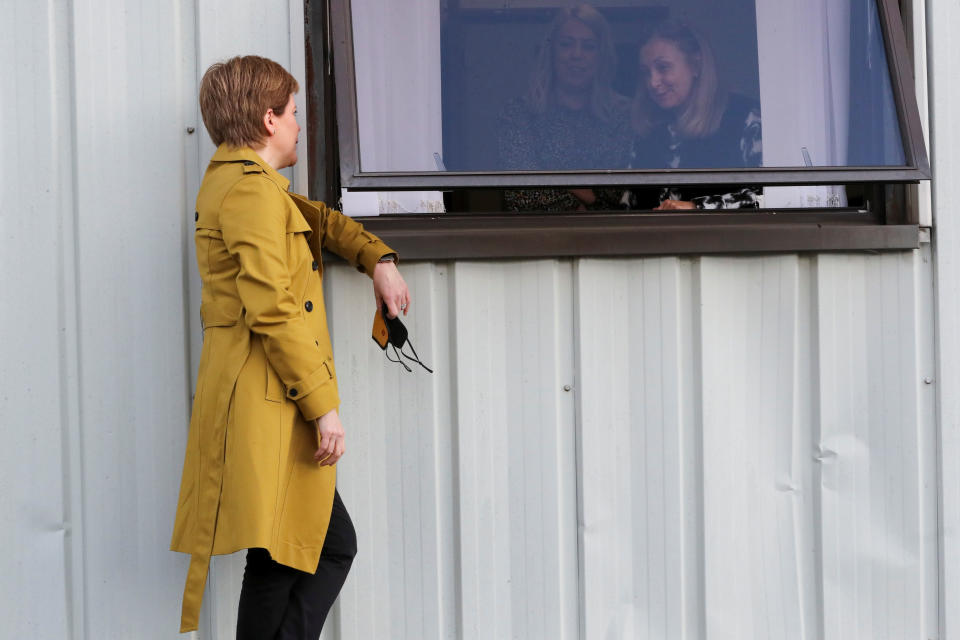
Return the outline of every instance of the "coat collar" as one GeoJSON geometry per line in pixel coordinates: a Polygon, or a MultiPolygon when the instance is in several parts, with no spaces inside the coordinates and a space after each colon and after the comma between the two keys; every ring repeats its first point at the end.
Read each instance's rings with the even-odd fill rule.
{"type": "Polygon", "coordinates": [[[255,152],[250,147],[232,147],[223,142],[217,149],[211,159],[211,162],[251,162],[260,167],[265,175],[274,181],[283,191],[287,191],[289,187],[290,181],[272,167],[255,152]]]}

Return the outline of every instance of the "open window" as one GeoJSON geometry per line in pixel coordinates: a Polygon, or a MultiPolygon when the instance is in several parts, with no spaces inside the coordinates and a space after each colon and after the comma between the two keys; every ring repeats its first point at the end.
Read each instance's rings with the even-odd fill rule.
{"type": "Polygon", "coordinates": [[[732,0],[720,4],[709,0],[607,0],[570,9],[568,3],[512,0],[310,0],[311,97],[323,96],[327,108],[310,114],[313,133],[326,116],[325,156],[314,149],[311,186],[315,196],[328,197],[341,187],[349,191],[345,205],[367,198],[366,214],[390,214],[364,222],[409,257],[458,257],[907,248],[918,244],[917,221],[905,205],[903,185],[930,177],[907,50],[896,0],[732,0]],[[706,213],[700,210],[650,212],[665,197],[703,199],[738,194],[742,188],[757,193],[756,208],[706,213]],[[590,208],[571,197],[587,192],[590,208]]]}

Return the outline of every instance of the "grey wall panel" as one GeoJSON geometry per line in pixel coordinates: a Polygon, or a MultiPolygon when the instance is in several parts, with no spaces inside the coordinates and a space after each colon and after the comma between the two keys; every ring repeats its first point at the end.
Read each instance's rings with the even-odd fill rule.
{"type": "Polygon", "coordinates": [[[702,356],[701,383],[702,393],[703,519],[706,635],[712,637],[816,638],[814,557],[812,553],[813,498],[810,479],[809,348],[808,299],[802,298],[806,284],[805,262],[791,255],[756,259],[730,258],[704,258],[699,262],[700,318],[697,340],[702,356]]]}
{"type": "Polygon", "coordinates": [[[572,299],[570,264],[551,261],[484,264],[458,263],[455,268],[455,295],[457,384],[458,478],[463,638],[508,637],[549,638],[575,637],[578,626],[576,602],[576,540],[573,535],[576,518],[574,399],[564,386],[573,386],[572,299]]]}
{"type": "Polygon", "coordinates": [[[451,414],[455,401],[452,395],[455,368],[450,350],[449,269],[445,266],[413,265],[405,269],[413,298],[410,315],[405,318],[412,342],[422,360],[436,371],[432,376],[418,367],[410,374],[388,360],[370,337],[375,306],[370,278],[347,267],[337,266],[328,271],[329,322],[334,336],[342,419],[347,433],[347,456],[338,469],[338,487],[358,530],[359,553],[343,593],[331,637],[388,637],[393,634],[415,637],[456,638],[457,634],[456,511],[454,478],[455,432],[451,414]]]}
{"type": "Polygon", "coordinates": [[[0,129],[0,146],[6,150],[0,164],[0,328],[0,418],[5,442],[0,452],[0,541],[6,551],[0,565],[0,616],[2,637],[61,638],[69,635],[74,618],[72,577],[82,568],[73,566],[73,544],[80,544],[80,505],[74,503],[71,445],[76,428],[75,317],[72,289],[72,188],[69,64],[70,52],[61,38],[68,29],[65,10],[52,1],[4,6],[5,17],[0,23],[0,56],[5,70],[0,75],[0,114],[8,125],[0,129]]]}
{"type": "Polygon", "coordinates": [[[86,635],[105,638],[168,637],[176,633],[180,593],[186,562],[167,551],[183,455],[188,398],[184,325],[183,223],[185,126],[179,97],[182,86],[181,48],[194,46],[184,39],[176,3],[133,3],[117,0],[102,2],[74,2],[72,8],[76,137],[76,229],[80,364],[81,448],[83,453],[84,563],[86,635]]]}
{"type": "Polygon", "coordinates": [[[361,552],[346,586],[337,618],[339,637],[412,637],[481,638],[491,637],[560,638],[577,636],[575,435],[572,392],[563,389],[573,384],[571,276],[569,263],[546,261],[532,263],[416,265],[406,269],[414,301],[407,322],[417,351],[437,372],[431,376],[417,369],[411,374],[388,362],[369,337],[373,308],[369,280],[342,267],[332,268],[328,285],[343,407],[342,415],[355,451],[341,467],[338,482],[360,532],[361,552]]]}
{"type": "Polygon", "coordinates": [[[925,496],[936,483],[935,467],[920,467],[921,457],[929,459],[928,446],[933,424],[918,421],[919,388],[922,384],[916,347],[927,332],[917,327],[918,277],[919,255],[907,253],[871,258],[860,256],[820,256],[816,278],[820,284],[817,303],[819,320],[820,438],[822,521],[821,527],[824,580],[824,638],[903,637],[917,629],[928,628],[936,607],[929,591],[922,588],[930,555],[924,551],[936,523],[924,515],[925,496]]]}
{"type": "Polygon", "coordinates": [[[692,348],[690,314],[691,264],[671,257],[639,260],[580,260],[576,269],[578,375],[580,467],[583,627],[586,638],[702,638],[702,591],[699,478],[701,463],[697,425],[698,407],[696,385],[691,384],[697,355],[692,348]]]}
{"type": "MultiPolygon", "coordinates": [[[[445,391],[428,378],[411,376],[400,394],[378,374],[350,379],[348,394],[360,393],[366,414],[415,412],[455,422],[449,448],[423,445],[453,490],[452,536],[452,582],[457,588],[461,637],[481,637],[484,632],[534,638],[561,637],[577,624],[584,638],[899,638],[915,629],[936,629],[935,440],[931,392],[920,374],[931,367],[930,281],[929,252],[898,254],[574,261],[568,276],[565,263],[466,263],[407,267],[415,284],[414,316],[449,319],[414,331],[438,354],[438,375],[449,365],[453,381],[445,391]],[[541,610],[549,621],[552,601],[519,574],[525,562],[543,562],[557,580],[570,575],[568,550],[578,556],[577,618],[552,627],[517,619],[517,611],[541,610]],[[565,492],[558,483],[540,501],[558,507],[531,513],[527,488],[552,477],[562,483],[565,470],[575,479],[579,525],[574,529],[563,515],[565,492]],[[567,366],[546,347],[552,343],[557,354],[573,348],[573,406],[554,390],[568,384],[567,366]],[[577,439],[574,457],[564,451],[561,425],[573,414],[577,439]],[[527,541],[550,530],[549,556],[527,541]],[[520,414],[522,427],[508,427],[506,439],[497,438],[497,425],[512,425],[520,414]],[[569,294],[572,322],[561,312],[569,294]]],[[[354,365],[356,349],[364,350],[369,311],[363,279],[339,266],[327,274],[338,356],[354,365]]],[[[357,611],[381,611],[364,585],[340,611],[368,626],[340,627],[339,637],[378,637],[376,626],[357,611]]],[[[374,493],[368,522],[387,548],[401,548],[409,525],[385,528],[374,493]]],[[[367,570],[368,579],[399,561],[381,551],[367,570]]]]}
{"type": "Polygon", "coordinates": [[[940,499],[941,521],[941,575],[942,595],[941,608],[943,637],[960,637],[960,465],[955,463],[960,457],[960,333],[957,329],[960,324],[960,221],[953,212],[960,170],[960,121],[957,117],[957,107],[960,90],[956,80],[960,71],[960,43],[955,34],[960,21],[960,4],[941,0],[926,1],[928,40],[928,77],[930,81],[930,115],[932,184],[935,230],[937,342],[938,356],[936,379],[941,448],[942,494],[940,499]]]}

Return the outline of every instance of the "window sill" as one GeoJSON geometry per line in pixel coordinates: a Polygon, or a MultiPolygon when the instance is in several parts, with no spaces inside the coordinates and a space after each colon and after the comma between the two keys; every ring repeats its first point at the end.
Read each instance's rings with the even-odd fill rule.
{"type": "Polygon", "coordinates": [[[879,224],[866,214],[849,211],[825,213],[677,214],[657,215],[633,213],[595,214],[388,215],[357,218],[368,230],[377,235],[398,252],[403,260],[498,259],[523,258],[793,252],[908,250],[919,248],[920,230],[917,224],[891,225],[879,224]]]}

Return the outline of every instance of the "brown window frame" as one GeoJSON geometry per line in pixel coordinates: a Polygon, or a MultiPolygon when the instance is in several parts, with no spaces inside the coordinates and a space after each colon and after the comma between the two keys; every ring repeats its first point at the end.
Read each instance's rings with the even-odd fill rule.
{"type": "Polygon", "coordinates": [[[390,191],[408,189],[495,188],[526,186],[587,186],[628,183],[685,184],[725,183],[787,185],[867,183],[869,209],[758,210],[754,213],[723,212],[682,214],[641,212],[485,213],[404,214],[356,218],[393,247],[406,259],[454,259],[653,255],[858,250],[900,250],[917,248],[921,239],[916,208],[907,206],[903,186],[931,177],[916,101],[912,65],[897,0],[877,0],[907,165],[900,167],[858,167],[739,170],[571,172],[359,173],[359,156],[350,0],[305,0],[310,181],[310,196],[338,203],[341,185],[349,189],[390,191]]]}

